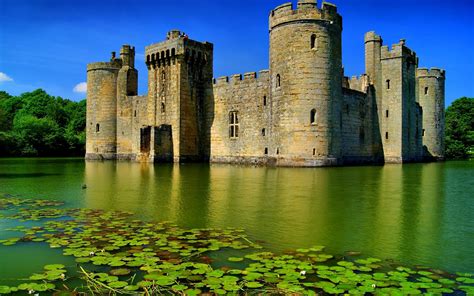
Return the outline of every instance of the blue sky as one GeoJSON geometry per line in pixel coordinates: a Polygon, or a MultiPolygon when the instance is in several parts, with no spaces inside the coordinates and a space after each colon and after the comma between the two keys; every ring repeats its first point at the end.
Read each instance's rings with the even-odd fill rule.
{"type": "MultiPolygon", "coordinates": [[[[285,2],[281,0],[198,1],[184,0],[177,1],[111,0],[80,1],[72,0],[0,0],[0,89],[15,95],[41,87],[50,94],[76,100],[85,98],[85,93],[72,90],[80,83],[86,81],[86,63],[109,60],[111,51],[119,51],[121,44],[130,44],[136,46],[137,52],[136,64],[139,71],[139,94],[146,94],[147,75],[143,60],[144,46],[163,40],[170,29],[179,29],[187,33],[194,40],[214,42],[214,76],[220,76],[268,69],[268,15],[271,9],[285,2]]],[[[420,59],[420,67],[439,67],[447,70],[446,93],[446,106],[461,96],[474,96],[474,0],[447,1],[443,0],[401,0],[397,1],[371,0],[333,0],[344,20],[343,42],[343,62],[347,76],[358,75],[364,72],[364,51],[363,36],[366,31],[374,30],[381,34],[386,45],[397,43],[400,38],[405,38],[409,47],[416,51],[420,59]]]]}

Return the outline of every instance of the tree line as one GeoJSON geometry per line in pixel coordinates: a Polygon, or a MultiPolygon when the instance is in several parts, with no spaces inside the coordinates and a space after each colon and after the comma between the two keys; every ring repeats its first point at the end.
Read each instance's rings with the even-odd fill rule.
{"type": "MultiPolygon", "coordinates": [[[[86,100],[76,102],[61,98],[48,95],[44,90],[38,89],[32,92],[23,93],[19,96],[12,96],[4,91],[0,91],[0,156],[83,156],[85,152],[86,100]]],[[[474,98],[463,97],[453,102],[446,110],[446,158],[451,159],[460,159],[474,156],[474,98]]]]}
{"type": "Polygon", "coordinates": [[[38,89],[32,92],[24,93],[18,96],[13,96],[4,91],[0,91],[0,156],[84,156],[85,150],[86,100],[76,102],[61,98],[48,95],[44,90],[38,89]]]}
{"type": "Polygon", "coordinates": [[[445,114],[446,126],[446,157],[449,159],[464,159],[470,157],[474,157],[474,98],[463,97],[453,102],[447,109],[445,114]]]}

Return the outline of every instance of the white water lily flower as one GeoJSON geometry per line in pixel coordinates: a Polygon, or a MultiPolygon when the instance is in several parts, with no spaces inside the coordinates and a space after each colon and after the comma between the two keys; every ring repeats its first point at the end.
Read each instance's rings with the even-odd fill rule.
{"type": "Polygon", "coordinates": [[[28,292],[28,294],[32,294],[36,291],[30,289],[28,292]]]}
{"type": "Polygon", "coordinates": [[[300,275],[303,275],[303,277],[306,273],[305,269],[304,271],[303,269],[301,272],[300,270],[300,275]]]}
{"type": "Polygon", "coordinates": [[[372,288],[375,288],[376,286],[376,284],[372,284],[372,288]]]}
{"type": "Polygon", "coordinates": [[[94,256],[95,254],[96,253],[92,251],[88,254],[91,256],[94,256]]]}
{"type": "Polygon", "coordinates": [[[60,279],[65,280],[65,275],[63,272],[60,276],[60,279]]]}

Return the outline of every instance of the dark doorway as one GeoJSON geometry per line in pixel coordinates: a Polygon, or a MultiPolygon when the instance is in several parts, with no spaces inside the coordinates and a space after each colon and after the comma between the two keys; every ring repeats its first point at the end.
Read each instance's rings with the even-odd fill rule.
{"type": "Polygon", "coordinates": [[[148,153],[150,152],[151,132],[151,127],[140,128],[140,152],[143,153],[148,153]]]}

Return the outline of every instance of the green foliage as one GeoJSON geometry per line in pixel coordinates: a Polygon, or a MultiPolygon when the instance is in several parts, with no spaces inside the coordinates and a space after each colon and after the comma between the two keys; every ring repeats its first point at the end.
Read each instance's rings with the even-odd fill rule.
{"type": "Polygon", "coordinates": [[[24,93],[19,96],[12,96],[0,90],[0,156],[62,156],[83,155],[85,143],[86,101],[74,102],[58,97],[49,96],[44,90],[39,89],[32,92],[24,93]]]}
{"type": "Polygon", "coordinates": [[[474,98],[463,97],[453,102],[446,110],[446,157],[452,159],[460,159],[467,158],[474,149],[474,98]]]}

